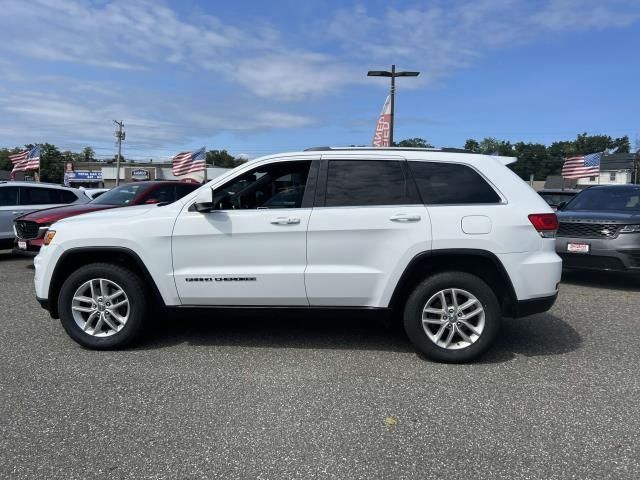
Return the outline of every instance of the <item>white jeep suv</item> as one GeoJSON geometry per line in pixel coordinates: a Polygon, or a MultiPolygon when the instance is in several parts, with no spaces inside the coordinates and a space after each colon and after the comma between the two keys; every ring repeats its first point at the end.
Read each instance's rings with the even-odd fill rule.
{"type": "Polygon", "coordinates": [[[174,203],[105,211],[64,219],[51,226],[36,261],[35,286],[38,299],[54,318],[60,318],[67,333],[82,346],[97,349],[119,348],[138,336],[152,307],[267,307],[391,309],[402,314],[407,335],[419,350],[432,359],[448,362],[466,362],[484,352],[495,337],[502,316],[521,316],[548,310],[556,299],[562,264],[555,251],[557,220],[549,205],[505,165],[515,159],[471,154],[449,149],[322,148],[261,158],[234,169],[174,203]]]}

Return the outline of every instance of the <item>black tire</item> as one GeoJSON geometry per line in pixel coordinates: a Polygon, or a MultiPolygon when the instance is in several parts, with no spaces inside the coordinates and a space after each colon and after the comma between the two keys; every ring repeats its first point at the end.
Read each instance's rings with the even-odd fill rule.
{"type": "Polygon", "coordinates": [[[143,327],[145,318],[148,308],[144,284],[138,275],[126,268],[118,265],[107,263],[94,263],[81,267],[70,275],[65,281],[59,293],[58,306],[61,322],[66,332],[71,338],[84,347],[99,350],[115,349],[124,347],[132,343],[139,335],[143,327]],[[87,281],[100,278],[109,280],[120,286],[127,296],[129,301],[129,317],[122,329],[109,336],[99,337],[88,334],[77,324],[73,316],[72,308],[72,300],[77,289],[87,281]]]}
{"type": "Polygon", "coordinates": [[[475,359],[487,350],[493,341],[498,331],[501,318],[501,312],[499,304],[493,291],[484,281],[474,275],[464,272],[451,271],[436,274],[426,279],[416,287],[407,300],[404,312],[404,323],[406,334],[417,349],[430,359],[440,362],[449,363],[464,363],[475,359]],[[424,307],[431,297],[443,290],[452,288],[465,290],[476,297],[484,309],[484,328],[478,338],[469,346],[458,349],[448,349],[437,345],[427,335],[423,327],[422,317],[424,307]]]}

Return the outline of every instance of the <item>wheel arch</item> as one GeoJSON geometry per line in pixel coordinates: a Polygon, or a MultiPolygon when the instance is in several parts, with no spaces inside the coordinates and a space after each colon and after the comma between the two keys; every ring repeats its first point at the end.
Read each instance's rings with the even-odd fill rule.
{"type": "Polygon", "coordinates": [[[65,279],[72,272],[81,266],[93,263],[111,263],[125,267],[133,271],[141,277],[157,305],[166,305],[154,280],[144,263],[135,251],[125,247],[79,247],[67,250],[61,256],[56,264],[49,287],[48,296],[48,304],[50,313],[53,318],[59,318],[58,307],[58,296],[65,279]]]}
{"type": "Polygon", "coordinates": [[[502,310],[503,315],[509,316],[513,315],[517,299],[516,293],[510,278],[503,265],[496,255],[489,251],[478,249],[444,249],[419,253],[409,263],[402,274],[394,290],[389,303],[389,307],[395,310],[402,309],[408,297],[415,287],[419,283],[427,277],[434,274],[446,271],[460,271],[476,275],[488,284],[495,293],[502,310]]]}

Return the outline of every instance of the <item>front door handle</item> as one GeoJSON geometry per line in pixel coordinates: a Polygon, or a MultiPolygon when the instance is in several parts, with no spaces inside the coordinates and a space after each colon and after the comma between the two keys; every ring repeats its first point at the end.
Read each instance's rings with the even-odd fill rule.
{"type": "Polygon", "coordinates": [[[402,214],[397,214],[390,217],[390,221],[399,222],[416,222],[421,220],[421,216],[420,215],[402,214]]]}
{"type": "Polygon", "coordinates": [[[271,220],[270,223],[276,225],[293,225],[300,224],[301,220],[300,218],[290,217],[278,217],[276,218],[271,220]]]}

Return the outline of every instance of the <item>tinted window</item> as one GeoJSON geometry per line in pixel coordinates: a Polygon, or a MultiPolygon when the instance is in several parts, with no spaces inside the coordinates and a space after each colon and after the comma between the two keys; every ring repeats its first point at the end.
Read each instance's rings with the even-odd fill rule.
{"type": "Polygon", "coordinates": [[[2,187],[0,190],[0,206],[9,206],[16,205],[18,200],[18,187],[2,187]]]}
{"type": "Polygon", "coordinates": [[[182,183],[178,183],[175,185],[176,189],[176,199],[179,199],[190,193],[200,186],[201,185],[195,184],[182,183]]]}
{"type": "Polygon", "coordinates": [[[589,188],[574,197],[563,210],[611,210],[635,212],[640,211],[640,188],[615,187],[608,188],[589,188]]]}
{"type": "Polygon", "coordinates": [[[20,200],[20,205],[40,205],[53,204],[70,203],[63,200],[63,190],[49,188],[35,187],[21,187],[20,200]]]}
{"type": "Polygon", "coordinates": [[[410,168],[416,182],[420,194],[424,203],[428,205],[445,204],[449,205],[462,204],[477,204],[498,203],[502,200],[489,184],[473,169],[465,165],[448,163],[424,162],[409,162],[410,168]]]}
{"type": "Polygon", "coordinates": [[[214,204],[216,209],[225,210],[234,209],[281,208],[301,208],[302,201],[311,163],[310,161],[298,161],[294,162],[283,162],[259,167],[233,180],[227,184],[217,188],[214,193],[214,204]]]}
{"type": "Polygon", "coordinates": [[[559,193],[540,193],[540,195],[548,204],[552,206],[556,206],[563,202],[569,201],[575,194],[573,193],[565,193],[567,194],[559,193]]]}
{"type": "Polygon", "coordinates": [[[152,189],[144,198],[144,203],[161,203],[166,204],[171,203],[175,201],[175,189],[174,185],[170,184],[166,184],[152,189]]]}
{"type": "Polygon", "coordinates": [[[395,205],[416,203],[411,202],[402,161],[346,160],[329,161],[327,176],[326,198],[325,205],[329,207],[334,206],[359,206],[382,205],[395,205]]]}
{"type": "Polygon", "coordinates": [[[109,205],[114,205],[123,206],[130,205],[136,196],[145,188],[145,184],[126,184],[117,187],[105,193],[98,198],[91,201],[90,203],[109,205]]]}
{"type": "Polygon", "coordinates": [[[65,190],[60,190],[61,203],[72,203],[78,200],[78,198],[73,192],[65,190]]]}

